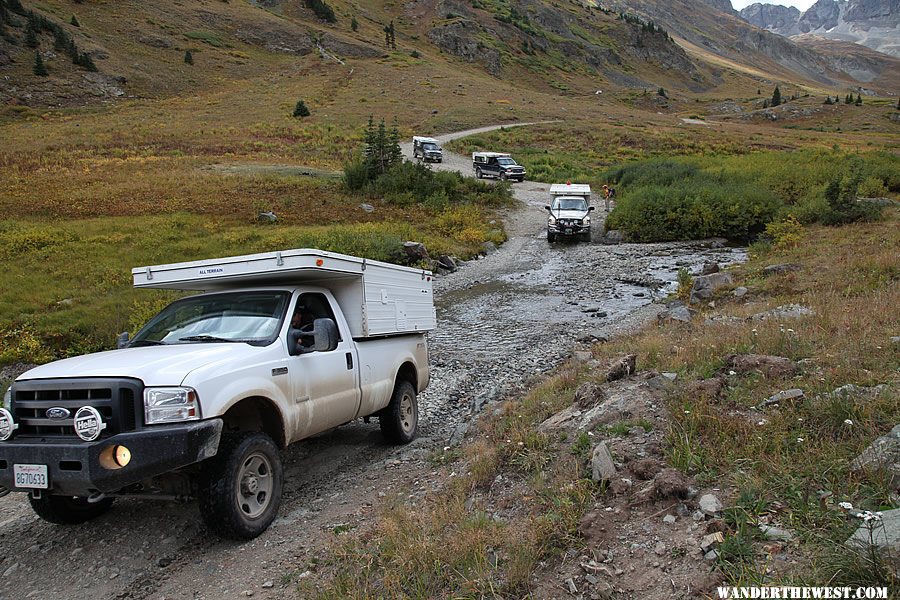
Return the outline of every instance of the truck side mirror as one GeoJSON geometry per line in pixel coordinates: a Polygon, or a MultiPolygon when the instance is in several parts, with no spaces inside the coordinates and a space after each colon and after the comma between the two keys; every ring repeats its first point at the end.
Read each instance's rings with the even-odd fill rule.
{"type": "Polygon", "coordinates": [[[117,348],[120,349],[127,348],[129,343],[129,334],[127,331],[118,335],[116,340],[117,348]]]}
{"type": "Polygon", "coordinates": [[[595,207],[594,206],[590,206],[588,209],[588,212],[594,211],[595,209],[595,207]]]}
{"type": "Polygon", "coordinates": [[[318,352],[326,352],[336,350],[339,340],[339,335],[337,326],[333,320],[329,318],[315,319],[313,327],[314,346],[314,350],[318,352]]]}
{"type": "Polygon", "coordinates": [[[550,211],[551,211],[551,209],[550,205],[545,205],[545,210],[550,211]]]}

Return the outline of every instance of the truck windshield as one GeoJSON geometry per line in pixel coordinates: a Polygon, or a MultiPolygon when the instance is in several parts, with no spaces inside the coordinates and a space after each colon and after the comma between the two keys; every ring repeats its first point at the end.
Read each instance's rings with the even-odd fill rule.
{"type": "Polygon", "coordinates": [[[554,202],[553,210],[568,210],[587,211],[587,202],[582,198],[570,198],[565,197],[561,198],[557,198],[554,202]]]}
{"type": "Polygon", "coordinates": [[[172,303],[149,321],[136,335],[129,345],[133,347],[138,346],[222,342],[239,342],[262,346],[272,343],[278,334],[290,297],[289,292],[269,291],[253,291],[249,292],[232,292],[189,297],[172,303]]]}
{"type": "Polygon", "coordinates": [[[432,150],[432,151],[436,150],[440,150],[439,146],[433,143],[426,143],[422,145],[425,150],[432,150]]]}
{"type": "Polygon", "coordinates": [[[509,158],[499,158],[497,162],[501,165],[507,166],[508,165],[517,165],[517,164],[513,159],[509,158]]]}

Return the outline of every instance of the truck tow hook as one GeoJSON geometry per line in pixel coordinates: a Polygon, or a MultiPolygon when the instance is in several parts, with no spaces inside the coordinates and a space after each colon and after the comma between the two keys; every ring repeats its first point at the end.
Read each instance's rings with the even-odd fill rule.
{"type": "Polygon", "coordinates": [[[88,497],[87,501],[90,505],[101,501],[106,497],[104,493],[96,492],[88,497]]]}

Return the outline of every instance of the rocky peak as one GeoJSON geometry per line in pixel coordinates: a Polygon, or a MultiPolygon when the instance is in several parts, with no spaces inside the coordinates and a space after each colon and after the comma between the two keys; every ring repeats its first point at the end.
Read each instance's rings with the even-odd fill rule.
{"type": "Polygon", "coordinates": [[[743,8],[739,14],[744,20],[758,27],[784,35],[790,35],[798,32],[797,26],[801,13],[797,8],[771,4],[756,3],[743,8]]]}
{"type": "Polygon", "coordinates": [[[706,4],[718,10],[731,14],[739,14],[734,9],[731,0],[701,0],[706,4]]]}
{"type": "Polygon", "coordinates": [[[802,14],[798,23],[799,30],[804,33],[819,29],[831,29],[837,26],[841,19],[842,9],[846,7],[847,0],[819,0],[802,14]]]}

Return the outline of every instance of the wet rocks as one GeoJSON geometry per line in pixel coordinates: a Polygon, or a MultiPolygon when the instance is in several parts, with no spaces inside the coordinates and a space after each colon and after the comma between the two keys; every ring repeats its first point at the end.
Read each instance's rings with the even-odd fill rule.
{"type": "Polygon", "coordinates": [[[495,253],[498,249],[495,243],[490,241],[487,241],[481,244],[481,250],[482,254],[487,255],[491,255],[495,253]]]}
{"type": "Polygon", "coordinates": [[[733,278],[730,273],[722,272],[716,272],[706,275],[702,275],[695,278],[693,284],[690,296],[690,302],[695,303],[705,301],[711,299],[716,292],[726,287],[733,285],[733,278]]]}
{"type": "Polygon", "coordinates": [[[630,354],[622,357],[612,364],[607,374],[606,379],[609,382],[615,381],[631,375],[635,372],[636,364],[636,354],[630,354]]]}
{"type": "Polygon", "coordinates": [[[762,271],[763,275],[769,276],[802,270],[802,266],[795,263],[784,263],[782,264],[775,264],[764,267],[762,271]]]}
{"type": "Polygon", "coordinates": [[[757,321],[762,321],[775,318],[784,320],[800,318],[806,316],[811,316],[815,314],[812,309],[796,304],[784,305],[752,315],[748,320],[757,321]]]}
{"type": "Polygon", "coordinates": [[[705,262],[702,267],[700,275],[703,276],[712,274],[720,272],[720,265],[715,262],[705,262]]]}
{"type": "Polygon", "coordinates": [[[771,379],[779,379],[789,377],[795,374],[797,370],[796,365],[788,358],[769,355],[748,354],[740,355],[728,355],[725,360],[726,370],[734,371],[737,375],[745,375],[751,373],[757,373],[771,379]]]}
{"type": "Polygon", "coordinates": [[[900,488],[900,423],[889,432],[875,439],[851,464],[851,469],[856,472],[879,473],[886,476],[892,489],[900,488]]]}
{"type": "Polygon", "coordinates": [[[706,515],[710,516],[714,516],[721,512],[724,507],[718,497],[713,494],[705,494],[699,498],[698,504],[699,510],[706,515]]]}
{"type": "Polygon", "coordinates": [[[592,471],[592,479],[597,482],[610,481],[616,474],[616,468],[611,454],[605,442],[602,442],[593,448],[591,463],[592,471]]]}

